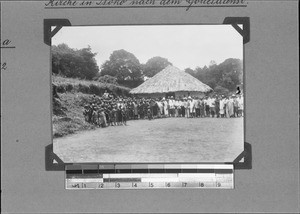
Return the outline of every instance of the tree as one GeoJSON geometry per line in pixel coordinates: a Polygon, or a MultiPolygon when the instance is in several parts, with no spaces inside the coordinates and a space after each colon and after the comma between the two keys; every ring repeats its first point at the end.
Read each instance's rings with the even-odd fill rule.
{"type": "Polygon", "coordinates": [[[113,52],[110,56],[109,60],[103,63],[101,67],[101,71],[100,76],[109,75],[115,77],[120,81],[125,80],[139,80],[141,77],[142,73],[142,69],[141,65],[139,61],[133,54],[122,49],[120,50],[113,51],[113,52]]]}
{"type": "Polygon", "coordinates": [[[146,75],[148,77],[152,77],[168,66],[173,64],[169,62],[168,59],[158,56],[157,56],[148,60],[144,66],[144,75],[146,75]]]}
{"type": "Polygon", "coordinates": [[[65,44],[61,44],[57,46],[52,46],[52,73],[59,74],[63,76],[74,78],[88,79],[92,79],[98,73],[99,69],[96,62],[95,57],[97,53],[92,53],[90,46],[79,50],[72,49],[65,44]]]}
{"type": "Polygon", "coordinates": [[[218,85],[218,86],[215,87],[214,90],[215,93],[225,95],[227,96],[229,94],[229,90],[228,89],[218,85]]]}
{"type": "Polygon", "coordinates": [[[222,76],[220,80],[218,85],[222,86],[226,88],[231,91],[234,91],[236,88],[236,86],[242,84],[243,76],[242,61],[243,60],[230,58],[226,60],[218,66],[219,68],[222,72],[222,76]]]}
{"type": "Polygon", "coordinates": [[[209,64],[209,67],[216,66],[217,66],[217,64],[215,60],[211,60],[209,64]]]}
{"type": "Polygon", "coordinates": [[[190,68],[186,68],[184,71],[189,74],[192,75],[192,76],[197,78],[196,73],[196,71],[190,68]]]}
{"type": "Polygon", "coordinates": [[[194,76],[201,81],[206,84],[213,88],[215,88],[220,91],[224,91],[224,88],[230,91],[235,91],[237,85],[243,84],[242,83],[243,77],[242,60],[238,59],[229,58],[220,64],[216,64],[215,61],[211,61],[209,67],[205,66],[203,68],[197,67],[193,76],[194,76]]]}

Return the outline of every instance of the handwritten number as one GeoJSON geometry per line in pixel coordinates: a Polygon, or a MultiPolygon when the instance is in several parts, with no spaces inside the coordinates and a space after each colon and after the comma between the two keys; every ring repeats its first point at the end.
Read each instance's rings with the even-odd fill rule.
{"type": "Polygon", "coordinates": [[[200,186],[203,187],[204,187],[204,183],[200,183],[200,186]]]}
{"type": "Polygon", "coordinates": [[[137,187],[137,183],[133,183],[132,187],[133,185],[133,187],[137,187]]]}
{"type": "Polygon", "coordinates": [[[167,187],[171,187],[171,184],[169,183],[166,184],[167,187]]]}
{"type": "Polygon", "coordinates": [[[187,183],[182,183],[182,186],[185,187],[187,186],[187,183]]]}
{"type": "Polygon", "coordinates": [[[104,188],[104,183],[100,183],[99,187],[102,188],[104,188]]]}
{"type": "Polygon", "coordinates": [[[154,187],[154,184],[153,183],[149,183],[149,184],[150,187],[154,187]]]}
{"type": "Polygon", "coordinates": [[[116,183],[116,187],[119,188],[120,188],[120,183],[116,183]]]}
{"type": "Polygon", "coordinates": [[[6,64],[5,62],[1,64],[1,70],[6,70],[7,68],[7,62],[6,64]]]}

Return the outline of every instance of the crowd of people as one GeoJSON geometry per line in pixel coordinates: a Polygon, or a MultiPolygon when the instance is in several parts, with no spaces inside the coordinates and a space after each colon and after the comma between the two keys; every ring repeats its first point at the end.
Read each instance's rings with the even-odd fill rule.
{"type": "Polygon", "coordinates": [[[106,92],[102,97],[94,95],[90,104],[84,106],[84,111],[83,113],[86,121],[102,127],[122,125],[126,125],[127,120],[149,119],[150,120],[158,118],[174,117],[195,118],[211,117],[214,118],[225,118],[242,117],[244,108],[243,99],[243,95],[236,95],[234,94],[230,96],[218,95],[207,96],[199,98],[200,97],[187,96],[176,98],[171,96],[166,98],[143,98],[121,97],[114,96],[106,92]]]}

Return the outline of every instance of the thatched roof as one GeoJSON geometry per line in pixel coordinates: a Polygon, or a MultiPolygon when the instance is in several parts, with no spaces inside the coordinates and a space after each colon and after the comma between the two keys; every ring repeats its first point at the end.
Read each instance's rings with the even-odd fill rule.
{"type": "Polygon", "coordinates": [[[193,91],[202,92],[207,92],[213,90],[209,86],[203,83],[189,74],[183,71],[176,67],[170,65],[139,86],[131,90],[130,93],[135,94],[142,94],[163,93],[185,91],[189,92],[193,91]]]}

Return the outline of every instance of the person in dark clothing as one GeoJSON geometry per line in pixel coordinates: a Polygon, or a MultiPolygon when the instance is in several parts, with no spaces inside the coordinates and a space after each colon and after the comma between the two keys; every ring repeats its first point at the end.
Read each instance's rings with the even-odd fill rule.
{"type": "Polygon", "coordinates": [[[121,117],[122,125],[125,124],[123,125],[128,125],[126,124],[127,120],[127,116],[126,109],[125,108],[121,108],[121,117]]]}
{"type": "Polygon", "coordinates": [[[117,107],[116,104],[113,108],[112,113],[113,116],[112,117],[113,123],[116,127],[118,119],[117,116],[118,118],[117,113],[117,107]]]}
{"type": "Polygon", "coordinates": [[[122,123],[122,110],[120,105],[119,108],[117,110],[117,125],[121,125],[122,123]]]}
{"type": "Polygon", "coordinates": [[[181,107],[181,111],[182,117],[185,117],[185,106],[183,104],[181,107]]]}
{"type": "Polygon", "coordinates": [[[89,122],[89,107],[90,106],[86,105],[85,104],[83,114],[86,122],[89,122]]]}
{"type": "Polygon", "coordinates": [[[219,97],[216,97],[215,104],[215,112],[218,119],[220,116],[220,102],[219,97]]]}
{"type": "Polygon", "coordinates": [[[138,106],[138,110],[140,117],[140,119],[144,119],[144,112],[143,107],[144,109],[144,105],[143,100],[138,106]]]}
{"type": "Polygon", "coordinates": [[[109,110],[106,106],[104,109],[104,111],[107,123],[107,126],[111,125],[109,114],[110,114],[109,110]]]}
{"type": "Polygon", "coordinates": [[[153,119],[156,115],[157,117],[157,107],[156,103],[154,99],[151,99],[150,102],[150,108],[153,119]]]}
{"type": "MultiPolygon", "coordinates": [[[[206,117],[210,117],[210,107],[208,103],[206,101],[205,105],[206,117]]],[[[207,100],[207,99],[206,98],[206,100],[207,100]]]]}
{"type": "Polygon", "coordinates": [[[149,107],[147,111],[147,116],[150,121],[152,118],[152,113],[150,107],[149,107]]]}
{"type": "Polygon", "coordinates": [[[201,98],[200,101],[201,101],[200,106],[200,117],[205,117],[205,104],[203,98],[201,98]]]}

